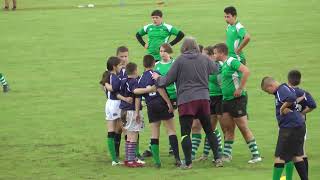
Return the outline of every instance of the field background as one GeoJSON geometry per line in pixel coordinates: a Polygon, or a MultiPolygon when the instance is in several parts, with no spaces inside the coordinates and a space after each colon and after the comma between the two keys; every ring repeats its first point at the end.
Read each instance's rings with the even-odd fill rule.
{"type": "MultiPolygon", "coordinates": [[[[119,1],[103,0],[40,0],[18,1],[18,11],[0,12],[0,72],[4,73],[13,90],[7,94],[0,93],[0,179],[7,180],[18,179],[168,179],[265,180],[272,178],[273,156],[277,135],[277,126],[274,114],[274,98],[260,91],[260,79],[266,75],[271,75],[281,81],[286,81],[286,74],[290,69],[297,68],[303,73],[302,87],[311,92],[319,104],[319,74],[320,65],[318,52],[320,48],[320,34],[318,20],[320,16],[319,0],[278,0],[260,1],[256,0],[230,1],[206,0],[167,0],[166,6],[158,7],[153,0],[125,0],[126,5],[119,7],[119,1]],[[105,68],[106,57],[114,55],[117,47],[126,44],[130,49],[130,60],[139,64],[142,73],[141,59],[145,52],[135,39],[135,32],[144,25],[151,22],[149,13],[156,8],[161,8],[164,13],[164,21],[177,27],[187,34],[196,37],[200,44],[209,45],[224,41],[226,24],[223,17],[223,8],[232,4],[237,7],[240,20],[252,36],[252,40],[245,50],[251,74],[247,88],[249,92],[250,127],[254,133],[264,160],[261,164],[247,165],[250,155],[246,144],[238,131],[233,150],[233,162],[220,169],[213,168],[209,161],[204,163],[194,163],[192,170],[184,171],[174,168],[171,157],[167,156],[168,140],[163,130],[161,137],[161,156],[164,166],[159,170],[153,168],[151,159],[147,159],[147,168],[139,169],[130,169],[123,167],[112,167],[105,143],[106,131],[104,117],[105,97],[98,84],[99,79],[105,68]],[[96,8],[76,8],[81,3],[96,3],[96,8]]],[[[316,110],[308,116],[308,139],[307,143],[310,162],[310,180],[320,179],[320,130],[320,112],[316,110]]],[[[147,148],[150,133],[148,127],[141,137],[141,151],[147,148]]],[[[181,44],[174,47],[176,57],[181,44]]],[[[296,173],[294,179],[299,179],[296,173]]]]}

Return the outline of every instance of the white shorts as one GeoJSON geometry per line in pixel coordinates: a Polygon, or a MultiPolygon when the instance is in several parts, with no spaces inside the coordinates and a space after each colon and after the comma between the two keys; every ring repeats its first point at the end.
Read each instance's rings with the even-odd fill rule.
{"type": "Polygon", "coordinates": [[[127,131],[134,132],[138,132],[142,130],[143,130],[144,126],[143,118],[143,114],[142,111],[139,112],[140,116],[140,121],[141,122],[137,123],[135,117],[136,117],[135,115],[135,111],[126,111],[126,123],[124,127],[127,131]]]}
{"type": "Polygon", "coordinates": [[[105,109],[106,119],[106,120],[113,121],[120,118],[121,111],[119,107],[120,105],[120,100],[112,100],[108,99],[106,103],[105,109]]]}

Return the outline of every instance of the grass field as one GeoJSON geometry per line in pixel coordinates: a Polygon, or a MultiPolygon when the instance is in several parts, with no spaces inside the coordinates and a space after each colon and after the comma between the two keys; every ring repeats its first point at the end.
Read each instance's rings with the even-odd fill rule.
{"type": "MultiPolygon", "coordinates": [[[[13,90],[7,94],[0,93],[0,179],[124,179],[185,179],[248,180],[266,180],[272,178],[273,156],[278,129],[274,114],[274,98],[260,91],[260,79],[266,75],[271,75],[281,81],[285,81],[288,70],[298,68],[303,74],[302,87],[311,92],[317,101],[319,97],[319,74],[320,64],[317,52],[320,48],[320,26],[317,21],[320,17],[320,5],[316,0],[301,1],[297,0],[241,1],[191,0],[169,0],[166,6],[160,7],[164,12],[166,22],[183,30],[186,34],[196,37],[201,44],[206,45],[224,41],[226,24],[223,18],[223,8],[228,5],[234,5],[238,8],[239,18],[252,36],[252,40],[245,50],[251,74],[247,88],[249,92],[249,102],[250,124],[264,160],[261,164],[247,165],[250,155],[246,144],[238,131],[233,150],[233,162],[220,169],[214,168],[209,161],[204,163],[194,163],[192,170],[184,171],[174,168],[171,157],[167,155],[168,141],[164,131],[161,136],[161,157],[164,165],[160,170],[153,168],[151,159],[147,159],[147,168],[139,169],[130,169],[123,167],[112,167],[105,143],[106,131],[104,117],[105,97],[98,84],[99,79],[105,68],[106,56],[114,55],[116,47],[126,44],[130,49],[130,59],[140,65],[142,73],[141,58],[145,52],[135,39],[135,34],[138,29],[151,21],[149,15],[157,6],[154,0],[125,1],[127,5],[119,7],[119,1],[103,0],[93,0],[89,3],[97,4],[95,8],[76,8],[80,4],[89,2],[85,0],[54,0],[25,0],[18,2],[18,11],[0,12],[0,72],[4,73],[13,90]]],[[[310,180],[320,179],[320,130],[319,111],[316,110],[308,116],[308,139],[307,143],[310,162],[310,180]]],[[[141,150],[147,148],[150,132],[148,128],[141,136],[141,150]]],[[[175,50],[177,56],[180,45],[176,45],[175,50]]],[[[295,172],[295,179],[299,178],[295,172]]]]}

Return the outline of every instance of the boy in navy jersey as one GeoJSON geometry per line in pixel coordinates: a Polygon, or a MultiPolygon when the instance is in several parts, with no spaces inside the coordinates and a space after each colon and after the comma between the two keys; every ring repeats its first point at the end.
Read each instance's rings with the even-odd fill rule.
{"type": "MultiPolygon", "coordinates": [[[[173,117],[174,117],[173,112],[173,108],[170,100],[165,90],[161,88],[156,89],[155,85],[155,81],[152,77],[153,70],[155,65],[155,58],[151,55],[145,55],[143,60],[144,68],[145,66],[145,71],[138,81],[138,88],[134,90],[134,93],[144,96],[147,106],[147,110],[150,126],[151,124],[151,146],[152,154],[156,167],[161,167],[161,164],[159,154],[159,140],[161,120],[165,124],[169,137],[169,141],[172,148],[175,159],[175,165],[180,166],[181,164],[179,154],[178,144],[173,117]]],[[[138,103],[136,103],[136,110],[140,108],[138,103]]]]}
{"type": "Polygon", "coordinates": [[[276,117],[278,121],[279,131],[278,139],[275,154],[275,160],[273,172],[273,180],[280,180],[281,175],[285,164],[285,162],[292,160],[301,179],[302,180],[308,180],[308,176],[306,167],[303,158],[303,150],[304,138],[306,130],[304,118],[301,115],[296,109],[296,101],[297,97],[293,89],[286,84],[281,84],[276,81],[271,77],[265,77],[262,79],[261,86],[262,90],[266,92],[275,96],[276,104],[275,102],[276,110],[276,117]]]}
{"type": "MultiPolygon", "coordinates": [[[[306,114],[310,112],[314,109],[316,108],[316,104],[313,98],[310,93],[298,87],[301,81],[301,75],[300,71],[296,70],[291,70],[288,74],[288,85],[292,88],[293,88],[295,93],[297,97],[297,103],[296,107],[297,111],[301,113],[306,121],[306,114]]],[[[291,160],[290,162],[286,163],[286,179],[288,180],[292,180],[293,172],[293,164],[291,160]]],[[[305,142],[304,145],[304,154],[303,159],[305,163],[307,170],[307,174],[308,172],[308,159],[306,153],[305,146],[305,142]]],[[[305,135],[305,139],[306,141],[306,137],[305,135]]]]}
{"type": "Polygon", "coordinates": [[[124,129],[126,130],[127,136],[125,150],[126,148],[126,156],[125,165],[129,167],[141,167],[145,163],[139,160],[136,161],[136,151],[139,132],[143,129],[143,117],[141,109],[141,105],[139,100],[135,99],[139,98],[134,95],[133,91],[138,84],[138,79],[137,65],[134,63],[127,63],[126,68],[127,78],[121,79],[121,88],[120,86],[122,96],[129,97],[133,98],[133,103],[129,103],[125,101],[121,101],[120,108],[122,111],[123,118],[121,119],[126,122],[124,122],[124,129]],[[139,108],[136,112],[135,103],[139,103],[139,108]]]}

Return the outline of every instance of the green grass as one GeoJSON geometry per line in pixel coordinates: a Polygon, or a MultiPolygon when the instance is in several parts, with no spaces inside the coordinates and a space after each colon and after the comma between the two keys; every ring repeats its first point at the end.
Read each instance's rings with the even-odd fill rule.
{"type": "MultiPolygon", "coordinates": [[[[159,170],[152,168],[152,159],[147,159],[147,168],[139,169],[130,169],[122,167],[112,167],[105,143],[106,131],[104,117],[105,97],[97,82],[105,68],[106,56],[114,55],[116,47],[126,44],[130,49],[130,59],[140,65],[142,73],[141,58],[145,52],[135,39],[136,30],[150,22],[149,13],[158,6],[152,1],[126,1],[127,5],[119,7],[117,1],[93,0],[97,7],[78,9],[77,5],[88,2],[84,0],[48,1],[25,0],[18,2],[18,10],[14,12],[0,12],[1,35],[0,48],[0,72],[4,73],[13,90],[7,94],[0,93],[0,179],[172,179],[196,179],[238,180],[271,179],[274,149],[278,130],[274,114],[274,99],[260,91],[260,79],[266,75],[271,75],[281,81],[285,81],[288,70],[298,68],[303,74],[302,87],[311,92],[317,101],[320,95],[318,83],[320,65],[318,55],[320,36],[318,20],[320,8],[319,3],[313,0],[305,1],[294,0],[250,1],[218,1],[206,0],[200,1],[182,0],[168,1],[168,5],[160,8],[165,12],[164,21],[181,29],[188,35],[196,37],[201,44],[206,45],[224,41],[226,24],[223,18],[223,8],[231,4],[237,6],[240,19],[253,38],[245,51],[250,69],[252,73],[248,84],[249,98],[250,127],[254,133],[264,160],[261,164],[250,165],[246,163],[250,156],[247,146],[238,131],[234,148],[234,161],[220,169],[213,168],[210,162],[194,163],[194,169],[187,171],[182,171],[173,167],[171,158],[167,156],[168,141],[164,131],[161,135],[161,153],[163,168],[159,170]]],[[[310,160],[310,180],[320,179],[320,171],[319,111],[316,110],[308,116],[308,152],[310,160]]],[[[141,136],[141,150],[147,148],[150,132],[148,128],[141,136]]],[[[178,56],[179,44],[174,49],[178,56]]],[[[294,179],[298,179],[297,173],[294,179]]]]}

